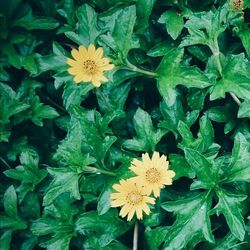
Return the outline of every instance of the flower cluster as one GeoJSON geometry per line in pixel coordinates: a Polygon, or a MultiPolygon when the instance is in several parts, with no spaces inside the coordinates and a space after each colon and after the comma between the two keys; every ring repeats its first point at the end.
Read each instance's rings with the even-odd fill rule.
{"type": "Polygon", "coordinates": [[[71,54],[74,59],[67,59],[67,63],[70,67],[68,70],[69,74],[73,75],[76,83],[84,82],[86,83],[91,82],[95,87],[99,87],[104,82],[109,81],[104,75],[104,71],[110,70],[114,68],[114,64],[110,64],[110,58],[103,58],[103,49],[101,48],[96,49],[94,45],[90,44],[88,49],[81,45],[78,49],[72,49],[71,54]]]}
{"type": "Polygon", "coordinates": [[[127,220],[130,221],[136,213],[137,219],[142,219],[142,213],[144,212],[148,215],[150,211],[148,204],[154,204],[156,199],[160,194],[160,189],[164,188],[166,184],[167,185],[172,185],[172,179],[175,175],[174,171],[168,169],[169,163],[165,155],[160,156],[159,152],[154,152],[152,158],[149,157],[148,153],[142,155],[142,160],[133,159],[131,164],[130,169],[136,176],[125,180],[124,179],[120,180],[119,184],[114,184],[113,189],[118,192],[111,193],[111,207],[122,207],[120,214],[121,217],[125,217],[127,214],[127,220]],[[155,198],[154,198],[149,195],[153,194],[155,198]]]}

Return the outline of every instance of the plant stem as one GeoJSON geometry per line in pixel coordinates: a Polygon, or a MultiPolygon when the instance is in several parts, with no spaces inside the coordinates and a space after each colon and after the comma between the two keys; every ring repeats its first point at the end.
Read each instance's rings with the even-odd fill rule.
{"type": "MultiPolygon", "coordinates": [[[[216,63],[218,71],[221,77],[222,77],[222,66],[220,60],[220,52],[219,48],[218,41],[216,38],[214,42],[215,48],[214,50],[213,47],[210,47],[211,50],[214,56],[216,63]]],[[[236,103],[239,105],[241,105],[241,102],[235,94],[231,92],[229,92],[232,98],[235,102],[236,103]]]]}
{"type": "Polygon", "coordinates": [[[111,109],[109,104],[106,98],[102,92],[102,91],[98,88],[96,89],[98,93],[102,99],[105,104],[106,107],[109,111],[111,109]]]}
{"type": "Polygon", "coordinates": [[[136,220],[134,227],[133,242],[133,250],[137,250],[138,248],[138,223],[136,220]]]}
{"type": "Polygon", "coordinates": [[[238,98],[234,93],[230,92],[230,94],[234,101],[240,106],[241,104],[241,102],[238,98]]]}
{"type": "Polygon", "coordinates": [[[146,75],[150,77],[156,78],[157,74],[151,71],[146,71],[148,70],[141,69],[136,66],[132,64],[127,60],[126,61],[126,66],[132,71],[140,73],[146,75]]]}
{"type": "Polygon", "coordinates": [[[116,176],[116,174],[112,172],[105,170],[97,168],[94,168],[96,173],[99,173],[111,176],[116,176]]]}
{"type": "Polygon", "coordinates": [[[11,167],[1,156],[0,159],[10,170],[11,168],[11,167]]]}

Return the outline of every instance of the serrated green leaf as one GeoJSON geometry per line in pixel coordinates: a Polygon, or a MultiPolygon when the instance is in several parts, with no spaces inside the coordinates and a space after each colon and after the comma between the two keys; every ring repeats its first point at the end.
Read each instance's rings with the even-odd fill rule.
{"type": "Polygon", "coordinates": [[[240,240],[243,241],[245,234],[245,226],[243,218],[239,204],[248,197],[245,195],[238,194],[232,193],[220,188],[216,190],[216,194],[217,194],[219,198],[219,202],[213,210],[218,214],[222,213],[225,217],[228,225],[233,235],[240,240]]]}
{"type": "Polygon", "coordinates": [[[227,62],[222,71],[222,78],[216,84],[212,89],[211,92],[210,99],[213,100],[220,98],[225,98],[225,94],[231,92],[233,93],[240,98],[247,100],[249,100],[250,98],[250,84],[249,86],[250,78],[250,64],[246,59],[243,53],[236,55],[232,55],[227,58],[227,62]]]}
{"type": "Polygon", "coordinates": [[[157,144],[161,139],[165,133],[165,131],[159,129],[157,130],[154,128],[150,115],[145,111],[139,108],[136,112],[133,119],[134,124],[134,128],[136,132],[137,136],[133,139],[126,140],[123,144],[124,147],[131,150],[140,151],[144,151],[148,152],[150,151],[154,151],[157,144]]]}
{"type": "Polygon", "coordinates": [[[164,250],[177,249],[181,249],[185,247],[192,240],[196,237],[200,236],[213,244],[214,238],[211,229],[211,224],[210,219],[208,213],[210,209],[211,205],[211,196],[210,192],[205,192],[200,194],[194,196],[194,197],[176,201],[169,201],[162,204],[162,208],[170,212],[174,212],[177,216],[175,223],[171,226],[166,234],[164,239],[165,243],[163,247],[164,250]]]}
{"type": "Polygon", "coordinates": [[[162,96],[166,99],[168,103],[174,103],[176,94],[175,91],[175,87],[178,85],[183,85],[188,88],[194,87],[199,88],[205,88],[211,84],[208,78],[196,67],[183,64],[182,59],[184,53],[183,49],[176,49],[175,51],[171,51],[163,57],[162,61],[157,69],[158,79],[158,88],[162,96]]]}
{"type": "Polygon", "coordinates": [[[80,198],[79,188],[78,183],[80,177],[78,173],[74,172],[70,169],[64,168],[48,168],[48,170],[49,174],[53,176],[53,180],[50,184],[47,189],[47,191],[44,197],[44,204],[47,205],[51,204],[55,198],[56,198],[61,194],[67,192],[69,192],[71,197],[76,198],[74,199],[79,200],[80,198]]]}
{"type": "Polygon", "coordinates": [[[217,183],[217,175],[216,170],[212,168],[212,164],[201,154],[197,151],[189,148],[185,148],[185,157],[190,166],[192,167],[196,174],[198,179],[199,180],[204,184],[204,188],[210,189],[210,188],[214,187],[217,183]]]}
{"type": "Polygon", "coordinates": [[[250,167],[249,163],[250,159],[250,148],[249,143],[243,134],[238,133],[236,136],[232,153],[232,162],[226,170],[224,174],[225,178],[225,182],[240,181],[250,181],[250,167]]]}

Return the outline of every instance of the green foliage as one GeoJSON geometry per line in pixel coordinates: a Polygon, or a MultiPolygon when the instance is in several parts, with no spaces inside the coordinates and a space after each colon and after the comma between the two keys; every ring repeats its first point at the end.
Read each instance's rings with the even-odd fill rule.
{"type": "Polygon", "coordinates": [[[250,212],[249,194],[250,172],[250,27],[250,0],[244,0],[241,7],[235,6],[242,1],[208,1],[102,0],[76,1],[70,0],[11,0],[0,2],[0,193],[0,248],[4,250],[13,249],[30,250],[34,249],[65,250],[71,249],[124,250],[132,249],[134,221],[128,222],[119,216],[119,208],[112,208],[110,202],[112,185],[122,179],[132,177],[129,167],[133,158],[140,158],[142,153],[160,152],[168,157],[170,169],[176,172],[172,185],[164,187],[149,216],[144,215],[139,224],[139,249],[155,250],[159,249],[174,250],[185,249],[224,250],[228,249],[243,250],[250,249],[250,212]],[[70,51],[80,45],[87,47],[90,43],[103,48],[105,57],[109,57],[116,69],[105,73],[109,81],[97,89],[90,83],[75,83],[68,71],[67,58],[71,58],[70,51]]]}

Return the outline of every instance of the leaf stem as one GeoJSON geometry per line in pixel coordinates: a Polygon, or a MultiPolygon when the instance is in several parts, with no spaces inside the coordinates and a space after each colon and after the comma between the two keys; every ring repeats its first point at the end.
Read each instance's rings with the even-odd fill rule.
{"type": "Polygon", "coordinates": [[[1,156],[0,159],[10,170],[11,168],[11,167],[1,156]]]}
{"type": "Polygon", "coordinates": [[[241,104],[241,102],[238,98],[234,93],[230,92],[230,94],[233,100],[240,106],[241,104]]]}
{"type": "Polygon", "coordinates": [[[133,242],[133,250],[137,250],[138,248],[138,221],[136,221],[134,227],[133,242]]]}
{"type": "Polygon", "coordinates": [[[247,241],[242,241],[244,242],[241,242],[232,246],[231,246],[225,250],[228,250],[238,246],[241,245],[248,243],[247,241]]]}
{"type": "Polygon", "coordinates": [[[129,70],[140,73],[146,75],[150,77],[156,78],[157,76],[157,74],[155,72],[149,71],[142,69],[139,68],[131,63],[126,59],[126,66],[127,66],[129,70]]]}
{"type": "Polygon", "coordinates": [[[99,173],[111,176],[116,176],[116,174],[112,172],[105,170],[97,168],[92,168],[95,169],[95,173],[99,173]]]}

